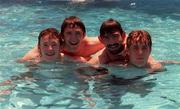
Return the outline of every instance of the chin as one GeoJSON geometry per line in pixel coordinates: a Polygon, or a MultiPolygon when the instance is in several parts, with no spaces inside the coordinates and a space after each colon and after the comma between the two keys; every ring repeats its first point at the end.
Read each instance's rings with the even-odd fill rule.
{"type": "Polygon", "coordinates": [[[138,64],[134,65],[140,68],[141,68],[145,66],[144,64],[139,64],[137,65],[138,64]]]}
{"type": "Polygon", "coordinates": [[[70,45],[71,50],[74,50],[78,48],[79,46],[79,44],[75,45],[70,45]]]}
{"type": "Polygon", "coordinates": [[[139,62],[137,63],[133,63],[134,66],[135,64],[135,66],[140,68],[145,67],[146,64],[143,62],[139,62]]]}
{"type": "Polygon", "coordinates": [[[50,60],[54,59],[54,56],[50,56],[46,57],[48,60],[50,60]]]}
{"type": "Polygon", "coordinates": [[[117,50],[109,50],[112,54],[116,54],[120,52],[117,50]]]}

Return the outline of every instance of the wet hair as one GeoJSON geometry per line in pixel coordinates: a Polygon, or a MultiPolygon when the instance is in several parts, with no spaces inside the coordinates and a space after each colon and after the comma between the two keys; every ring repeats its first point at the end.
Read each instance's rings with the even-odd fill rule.
{"type": "Polygon", "coordinates": [[[64,37],[64,32],[66,27],[75,28],[76,27],[80,27],[82,30],[84,34],[84,37],[86,33],[86,29],[84,23],[80,20],[81,19],[75,16],[71,16],[66,18],[65,19],[62,24],[61,27],[61,36],[64,37]]]}
{"type": "Polygon", "coordinates": [[[106,34],[111,34],[116,31],[119,31],[121,35],[123,40],[124,40],[125,36],[122,34],[125,33],[121,26],[121,25],[118,21],[111,18],[103,22],[100,28],[100,37],[102,37],[106,34]]]}
{"type": "Polygon", "coordinates": [[[141,43],[142,44],[143,43],[150,47],[151,50],[152,44],[151,37],[149,33],[147,31],[143,30],[135,30],[131,32],[130,32],[127,39],[127,48],[131,48],[129,47],[133,44],[141,43]]]}
{"type": "Polygon", "coordinates": [[[42,30],[39,35],[38,38],[38,49],[41,56],[41,51],[40,46],[41,38],[42,38],[48,35],[49,38],[54,39],[58,39],[61,45],[62,43],[62,41],[59,34],[58,30],[54,28],[49,28],[42,30]]]}

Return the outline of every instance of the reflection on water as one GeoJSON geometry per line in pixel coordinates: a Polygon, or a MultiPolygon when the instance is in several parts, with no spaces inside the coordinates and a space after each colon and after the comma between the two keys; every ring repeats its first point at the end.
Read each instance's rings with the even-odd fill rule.
{"type": "MultiPolygon", "coordinates": [[[[11,91],[13,92],[9,93],[8,99],[4,100],[7,102],[10,102],[10,104],[5,104],[5,108],[6,107],[25,108],[31,107],[35,108],[40,107],[68,107],[72,105],[83,106],[81,98],[79,99],[80,94],[83,92],[82,90],[86,89],[87,85],[80,81],[73,72],[74,68],[78,65],[76,64],[69,64],[65,66],[65,65],[58,63],[55,64],[51,63],[46,63],[44,64],[40,64],[37,66],[31,66],[29,71],[22,74],[18,76],[13,76],[12,79],[11,83],[12,83],[16,86],[12,88],[8,88],[9,91],[13,90],[11,91]],[[21,105],[19,104],[22,103],[21,105]]],[[[3,87],[7,86],[7,84],[2,84],[3,87]]]]}
{"type": "Polygon", "coordinates": [[[140,95],[142,97],[144,97],[149,94],[149,93],[153,91],[151,89],[156,86],[156,85],[154,81],[151,81],[143,80],[144,77],[147,77],[147,75],[139,76],[132,78],[125,78],[127,79],[120,77],[115,77],[113,76],[109,78],[105,79],[97,80],[95,84],[94,85],[94,92],[101,96],[106,103],[109,104],[110,108],[115,109],[121,109],[119,108],[127,109],[131,109],[135,106],[132,104],[124,105],[120,104],[122,103],[121,98],[122,97],[128,93],[132,93],[140,95]]]}
{"type": "MultiPolygon", "coordinates": [[[[1,96],[4,100],[3,107],[24,109],[29,108],[58,108],[62,107],[71,108],[78,108],[78,109],[86,107],[87,108],[99,108],[98,102],[101,101],[100,107],[104,103],[108,109],[117,109],[121,108],[126,109],[132,109],[134,105],[133,104],[125,105],[121,105],[122,101],[121,102],[121,97],[127,93],[131,93],[138,94],[142,97],[146,96],[147,94],[151,92],[151,88],[155,86],[155,83],[151,80],[144,80],[142,79],[148,77],[148,75],[135,76],[134,78],[120,77],[116,75],[109,75],[104,78],[91,79],[87,79],[81,78],[73,71],[82,65],[81,64],[71,63],[66,65],[59,63],[41,63],[43,64],[29,66],[29,71],[22,74],[18,76],[13,76],[11,82],[9,83],[2,84],[1,87],[6,87],[10,92],[1,96]],[[4,102],[10,102],[8,104],[4,102]]],[[[124,69],[119,68],[119,71],[124,69]]]]}

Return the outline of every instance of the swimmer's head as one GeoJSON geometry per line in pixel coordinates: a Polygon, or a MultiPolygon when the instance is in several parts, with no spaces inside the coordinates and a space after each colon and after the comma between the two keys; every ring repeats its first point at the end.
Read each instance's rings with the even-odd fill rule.
{"type": "Polygon", "coordinates": [[[39,52],[41,57],[44,58],[48,59],[55,58],[59,56],[60,48],[61,43],[62,45],[61,37],[60,39],[59,32],[54,28],[48,28],[46,29],[41,31],[38,38],[38,46],[39,52]]]}
{"type": "Polygon", "coordinates": [[[65,43],[65,45],[68,49],[69,47],[69,50],[73,52],[75,50],[79,47],[81,42],[86,35],[86,31],[84,23],[77,17],[75,16],[71,16],[67,18],[65,18],[65,19],[63,23],[62,22],[61,31],[61,36],[63,39],[65,43]]]}
{"type": "Polygon", "coordinates": [[[152,43],[150,34],[146,31],[142,30],[136,30],[131,32],[130,32],[128,37],[127,40],[127,47],[129,54],[130,63],[138,67],[144,67],[147,63],[149,56],[151,52],[151,49],[152,43]]]}
{"type": "Polygon", "coordinates": [[[62,24],[61,27],[61,36],[64,37],[64,33],[67,28],[73,28],[71,29],[80,28],[83,33],[83,36],[87,35],[86,34],[86,29],[84,24],[81,20],[81,19],[75,16],[71,16],[66,18],[65,19],[62,24]]]}
{"type": "Polygon", "coordinates": [[[99,38],[101,42],[105,45],[110,52],[114,54],[119,53],[124,50],[124,43],[123,45],[126,36],[125,33],[122,28],[119,22],[113,19],[109,19],[105,21],[104,21],[101,26],[100,29],[100,34],[99,38]]]}
{"type": "Polygon", "coordinates": [[[115,32],[116,31],[118,31],[120,34],[122,38],[122,39],[126,36],[123,36],[124,31],[121,26],[121,25],[118,21],[111,18],[103,22],[100,28],[100,36],[103,37],[107,34],[111,34],[115,32]]]}

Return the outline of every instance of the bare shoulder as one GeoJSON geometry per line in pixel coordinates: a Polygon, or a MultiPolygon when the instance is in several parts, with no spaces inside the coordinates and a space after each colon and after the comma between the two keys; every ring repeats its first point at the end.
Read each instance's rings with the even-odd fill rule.
{"type": "Polygon", "coordinates": [[[159,61],[155,60],[155,58],[154,57],[150,55],[148,59],[148,63],[153,64],[153,63],[157,63],[159,61]]]}
{"type": "Polygon", "coordinates": [[[97,57],[101,55],[102,55],[106,54],[104,52],[105,48],[104,48],[100,50],[99,51],[92,55],[90,56],[93,58],[97,57]]]}
{"type": "Polygon", "coordinates": [[[85,46],[87,50],[88,49],[90,51],[95,52],[93,54],[100,50],[104,48],[104,45],[99,41],[98,37],[85,37],[83,41],[84,43],[83,44],[84,48],[85,46]]]}
{"type": "Polygon", "coordinates": [[[94,64],[92,65],[99,64],[99,58],[98,57],[94,57],[90,59],[87,63],[90,64],[94,64]]]}
{"type": "Polygon", "coordinates": [[[88,57],[94,54],[100,50],[104,48],[104,46],[99,40],[97,37],[85,37],[82,42],[81,45],[80,53],[83,54],[83,57],[88,57]]]}
{"type": "Polygon", "coordinates": [[[87,44],[92,45],[97,44],[101,44],[101,43],[98,38],[99,37],[87,37],[87,35],[84,39],[84,42],[87,44]]]}
{"type": "Polygon", "coordinates": [[[153,56],[149,56],[148,63],[148,71],[149,73],[160,72],[164,71],[165,69],[163,65],[152,57],[153,56]]]}
{"type": "Polygon", "coordinates": [[[27,60],[31,60],[37,57],[39,57],[38,47],[36,45],[35,47],[26,53],[20,60],[27,61],[27,60]]]}
{"type": "Polygon", "coordinates": [[[93,57],[87,62],[90,64],[99,64],[104,63],[105,59],[106,59],[106,55],[104,49],[103,49],[99,51],[95,54],[91,56],[93,57]]]}

